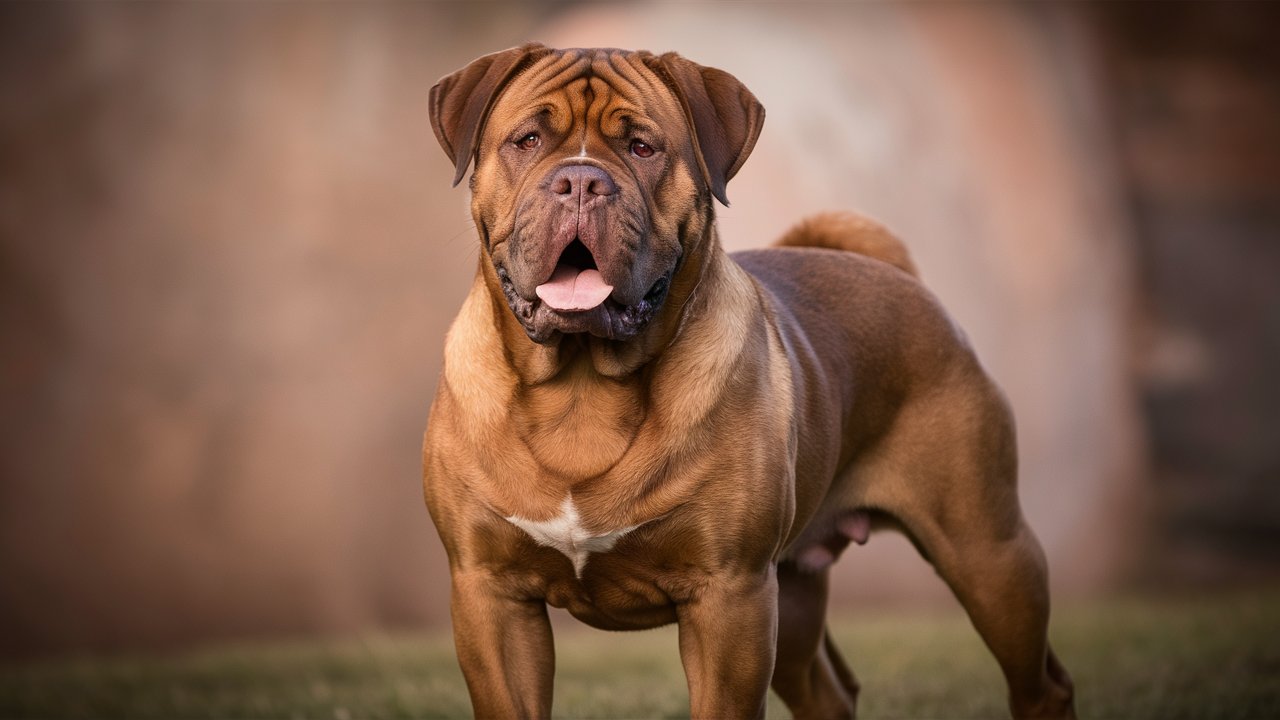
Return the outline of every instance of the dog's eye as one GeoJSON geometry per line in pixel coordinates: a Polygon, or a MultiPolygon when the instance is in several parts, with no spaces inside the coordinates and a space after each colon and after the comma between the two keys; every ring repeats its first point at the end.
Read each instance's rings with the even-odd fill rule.
{"type": "Polygon", "coordinates": [[[655,151],[653,147],[639,140],[633,140],[630,146],[630,150],[635,157],[644,158],[651,157],[655,151]]]}
{"type": "Polygon", "coordinates": [[[536,133],[528,133],[514,143],[522,150],[532,150],[536,148],[540,145],[540,136],[536,133]]]}

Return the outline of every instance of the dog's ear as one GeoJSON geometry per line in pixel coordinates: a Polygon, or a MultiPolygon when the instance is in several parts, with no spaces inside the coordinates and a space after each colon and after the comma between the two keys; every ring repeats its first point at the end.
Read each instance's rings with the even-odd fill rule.
{"type": "Polygon", "coordinates": [[[719,69],[703,66],[688,60],[673,52],[650,58],[649,66],[662,77],[680,101],[694,138],[702,169],[714,196],[727,207],[726,184],[741,167],[753,149],[764,122],[765,110],[754,95],[735,77],[719,69]]]}
{"type": "Polygon", "coordinates": [[[498,94],[511,78],[535,60],[552,51],[539,43],[530,43],[522,46],[482,56],[460,70],[441,79],[430,91],[430,116],[432,127],[440,143],[455,165],[456,170],[453,185],[457,185],[463,178],[477,148],[480,132],[498,94]]]}

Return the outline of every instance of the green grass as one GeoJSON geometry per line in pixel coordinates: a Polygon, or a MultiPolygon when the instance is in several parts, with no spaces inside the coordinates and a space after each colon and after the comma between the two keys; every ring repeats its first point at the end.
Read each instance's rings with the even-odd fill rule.
{"type": "MultiPolygon", "coordinates": [[[[435,635],[377,636],[359,642],[244,645],[175,656],[89,658],[0,666],[0,718],[380,718],[469,717],[469,704],[447,633],[435,635]]],[[[1050,632],[1059,654],[1077,680],[1079,715],[1088,718],[1280,718],[1280,591],[1191,600],[1122,600],[1061,609],[1050,632]]],[[[869,612],[834,622],[835,637],[863,683],[861,718],[983,718],[1004,716],[1004,687],[995,664],[958,609],[948,612],[869,612]]],[[[566,626],[558,631],[555,712],[560,717],[679,717],[687,714],[687,693],[677,654],[674,629],[617,635],[566,626]]],[[[779,701],[770,696],[770,717],[787,717],[779,701]]]]}

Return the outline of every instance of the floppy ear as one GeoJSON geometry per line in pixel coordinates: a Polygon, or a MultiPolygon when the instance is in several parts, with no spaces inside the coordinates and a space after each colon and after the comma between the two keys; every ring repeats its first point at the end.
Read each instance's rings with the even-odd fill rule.
{"type": "Polygon", "coordinates": [[[651,65],[667,83],[680,101],[693,134],[703,172],[715,197],[727,207],[726,184],[741,167],[753,149],[764,121],[764,108],[750,91],[732,75],[716,68],[706,67],[688,60],[672,51],[655,58],[656,66],[651,65]]]}
{"type": "Polygon", "coordinates": [[[496,97],[505,84],[531,62],[551,51],[539,43],[530,43],[522,46],[483,56],[460,70],[441,79],[430,91],[430,116],[433,129],[440,143],[456,167],[453,185],[457,185],[465,175],[477,147],[480,132],[496,97]]]}

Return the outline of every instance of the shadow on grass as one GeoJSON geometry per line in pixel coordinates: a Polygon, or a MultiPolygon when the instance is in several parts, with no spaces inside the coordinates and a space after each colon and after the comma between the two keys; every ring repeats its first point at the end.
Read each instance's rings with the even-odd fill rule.
{"type": "MultiPolygon", "coordinates": [[[[377,636],[359,642],[250,645],[165,657],[89,658],[0,666],[0,718],[388,718],[470,717],[469,703],[448,634],[377,636]]],[[[1280,590],[1191,600],[1116,600],[1057,610],[1050,634],[1058,653],[1076,678],[1079,714],[1086,718],[1280,718],[1280,590]]],[[[1004,686],[995,663],[958,609],[950,612],[874,613],[834,621],[834,636],[863,683],[860,718],[987,718],[1004,716],[1004,686]]],[[[574,628],[557,632],[556,716],[655,718],[687,716],[687,694],[673,627],[644,633],[614,634],[574,628]]],[[[781,703],[770,696],[769,717],[788,717],[781,703]]]]}

